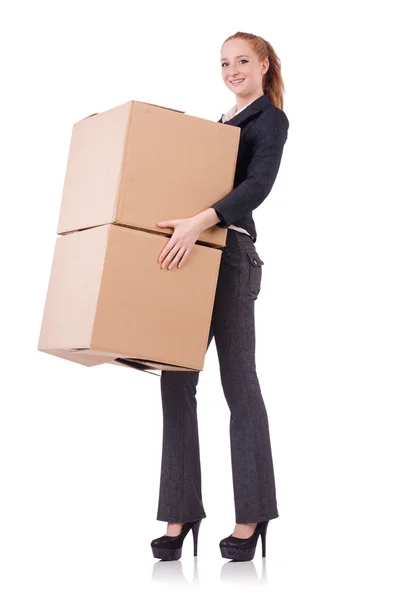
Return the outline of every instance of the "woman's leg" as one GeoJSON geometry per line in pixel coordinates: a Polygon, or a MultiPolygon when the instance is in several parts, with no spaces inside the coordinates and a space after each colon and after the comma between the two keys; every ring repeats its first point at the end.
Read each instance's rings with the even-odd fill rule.
{"type": "Polygon", "coordinates": [[[212,321],[215,340],[219,360],[221,381],[225,397],[230,409],[230,440],[236,523],[255,523],[276,518],[278,514],[268,418],[256,371],[255,350],[255,302],[260,290],[263,263],[257,253],[252,239],[242,233],[229,230],[228,239],[221,263],[212,321]]]}
{"type": "MultiPolygon", "coordinates": [[[[162,371],[160,380],[163,412],[163,434],[162,457],[159,494],[157,520],[175,523],[183,523],[206,517],[202,500],[201,481],[201,473],[197,411],[196,391],[199,378],[199,371],[162,371]]],[[[213,335],[211,325],[207,346],[207,350],[211,342],[213,335]]]]}
{"type": "MultiPolygon", "coordinates": [[[[223,390],[231,412],[230,425],[230,434],[236,523],[253,523],[278,517],[268,420],[256,372],[255,355],[255,331],[254,302],[260,291],[261,269],[255,247],[251,239],[247,235],[229,229],[226,247],[222,257],[207,348],[215,335],[223,390]]],[[[197,415],[196,390],[200,372],[162,371],[161,384],[163,415],[163,445],[157,520],[180,523],[206,517],[201,494],[201,475],[197,415]]]]}

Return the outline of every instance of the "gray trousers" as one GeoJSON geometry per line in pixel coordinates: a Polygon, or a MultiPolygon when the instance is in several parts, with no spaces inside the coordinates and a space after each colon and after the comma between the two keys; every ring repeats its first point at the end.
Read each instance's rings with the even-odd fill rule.
{"type": "MultiPolygon", "coordinates": [[[[274,474],[268,420],[256,371],[255,352],[255,330],[254,303],[260,293],[263,263],[250,236],[232,229],[228,229],[227,240],[222,255],[208,341],[207,350],[214,336],[218,355],[222,388],[230,410],[230,441],[235,513],[236,523],[254,523],[278,517],[274,474]]],[[[160,380],[163,416],[162,456],[157,520],[183,523],[206,517],[202,499],[196,390],[200,372],[162,371],[160,380]]]]}

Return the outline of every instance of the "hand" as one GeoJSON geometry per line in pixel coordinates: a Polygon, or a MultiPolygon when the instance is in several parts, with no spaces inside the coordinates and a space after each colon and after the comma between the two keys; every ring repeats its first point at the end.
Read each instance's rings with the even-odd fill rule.
{"type": "Polygon", "coordinates": [[[174,228],[173,234],[159,256],[158,261],[163,269],[167,267],[170,269],[177,264],[180,269],[186,261],[192,249],[202,230],[197,219],[192,217],[183,219],[175,219],[168,221],[163,221],[156,224],[159,227],[170,227],[174,228]]]}

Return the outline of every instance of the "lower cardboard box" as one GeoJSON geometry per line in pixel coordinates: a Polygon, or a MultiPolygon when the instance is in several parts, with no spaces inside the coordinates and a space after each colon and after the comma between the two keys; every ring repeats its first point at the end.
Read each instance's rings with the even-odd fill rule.
{"type": "Polygon", "coordinates": [[[59,236],[56,241],[38,345],[40,351],[87,366],[93,366],[108,363],[149,372],[160,370],[199,371],[203,369],[219,271],[222,249],[196,243],[182,268],[161,269],[157,259],[171,236],[114,224],[106,224],[59,236]]]}

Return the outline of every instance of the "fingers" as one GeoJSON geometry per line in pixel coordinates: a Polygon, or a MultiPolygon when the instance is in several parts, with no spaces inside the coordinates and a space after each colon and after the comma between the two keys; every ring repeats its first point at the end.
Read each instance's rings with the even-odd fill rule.
{"type": "Polygon", "coordinates": [[[183,265],[179,264],[178,263],[183,256],[186,250],[182,247],[178,249],[175,245],[170,251],[164,260],[165,261],[160,260],[162,269],[166,268],[171,269],[177,264],[179,268],[183,265]]]}
{"type": "Polygon", "coordinates": [[[178,265],[178,268],[180,268],[184,265],[187,260],[190,253],[190,251],[186,250],[183,256],[178,265]]]}

